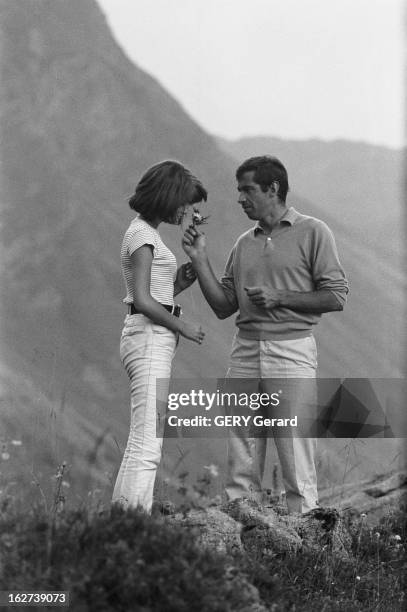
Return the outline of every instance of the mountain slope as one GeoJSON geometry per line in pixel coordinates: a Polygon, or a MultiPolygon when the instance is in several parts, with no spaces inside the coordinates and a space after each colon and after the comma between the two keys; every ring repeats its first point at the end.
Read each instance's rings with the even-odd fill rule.
{"type": "Polygon", "coordinates": [[[258,154],[264,150],[284,160],[289,173],[291,189],[309,201],[319,204],[328,214],[332,213],[355,238],[375,249],[378,238],[381,244],[381,250],[391,256],[397,256],[403,243],[399,225],[404,211],[403,203],[404,185],[404,151],[389,149],[364,143],[341,141],[326,142],[319,140],[285,141],[274,137],[246,137],[235,141],[217,139],[224,151],[232,155],[238,160],[258,154]],[[392,237],[393,241],[385,243],[381,240],[383,229],[385,237],[392,237]]]}

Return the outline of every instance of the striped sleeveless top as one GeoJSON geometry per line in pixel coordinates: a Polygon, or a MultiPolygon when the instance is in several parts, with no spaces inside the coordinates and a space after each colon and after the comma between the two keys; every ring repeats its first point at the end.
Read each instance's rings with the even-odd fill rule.
{"type": "Polygon", "coordinates": [[[146,244],[153,246],[153,258],[151,271],[150,294],[154,299],[163,304],[173,305],[174,301],[174,283],[176,276],[177,268],[176,259],[174,255],[162,241],[159,232],[138,216],[131,223],[124,236],[121,251],[121,265],[127,293],[122,302],[128,304],[133,302],[132,270],[130,257],[137,249],[146,244]]]}

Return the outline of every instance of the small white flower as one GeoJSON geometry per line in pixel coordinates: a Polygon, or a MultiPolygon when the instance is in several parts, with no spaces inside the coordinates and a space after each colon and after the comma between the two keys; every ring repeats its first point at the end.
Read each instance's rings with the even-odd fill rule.
{"type": "Polygon", "coordinates": [[[209,473],[211,477],[215,478],[219,476],[219,471],[218,466],[214,465],[215,464],[211,464],[203,467],[209,472],[209,473]]]}
{"type": "Polygon", "coordinates": [[[396,535],[392,535],[390,539],[393,540],[397,541],[401,541],[401,536],[397,534],[396,535]]]}
{"type": "Polygon", "coordinates": [[[200,212],[198,208],[194,206],[193,208],[192,219],[193,226],[204,224],[206,224],[207,220],[210,217],[206,216],[203,216],[200,212]]]}
{"type": "Polygon", "coordinates": [[[360,576],[356,576],[356,580],[359,581],[361,580],[360,576]]]}
{"type": "Polygon", "coordinates": [[[20,446],[22,445],[22,441],[20,440],[13,440],[12,439],[11,444],[15,446],[20,446]]]}
{"type": "Polygon", "coordinates": [[[361,515],[360,515],[363,520],[365,517],[366,519],[367,515],[366,513],[361,513],[361,515]]]}
{"type": "Polygon", "coordinates": [[[377,540],[378,539],[380,538],[380,534],[379,532],[375,532],[374,536],[377,540]]]}
{"type": "Polygon", "coordinates": [[[1,454],[1,459],[5,461],[9,460],[10,458],[10,454],[8,452],[4,451],[1,454]]]}

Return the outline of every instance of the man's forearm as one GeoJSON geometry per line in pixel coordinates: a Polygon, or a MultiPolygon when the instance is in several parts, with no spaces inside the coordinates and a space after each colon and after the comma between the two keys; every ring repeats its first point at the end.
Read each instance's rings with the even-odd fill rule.
{"type": "Polygon", "coordinates": [[[279,306],[288,308],[295,311],[299,311],[303,312],[321,314],[325,312],[338,311],[343,310],[343,306],[337,299],[333,292],[327,289],[322,289],[318,291],[306,292],[284,291],[280,292],[279,306]]]}
{"type": "Polygon", "coordinates": [[[218,316],[220,313],[231,314],[233,310],[229,301],[226,296],[221,284],[217,279],[207,258],[203,259],[192,260],[193,267],[197,275],[200,286],[205,298],[210,306],[218,316]]]}

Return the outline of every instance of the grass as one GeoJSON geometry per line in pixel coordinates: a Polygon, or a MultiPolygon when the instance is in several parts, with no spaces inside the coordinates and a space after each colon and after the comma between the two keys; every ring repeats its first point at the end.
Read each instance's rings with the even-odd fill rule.
{"type": "Polygon", "coordinates": [[[274,606],[274,610],[321,610],[333,612],[367,610],[372,611],[387,610],[396,611],[405,609],[405,594],[407,570],[406,549],[406,506],[383,518],[380,524],[373,529],[362,526],[353,533],[353,559],[349,561],[331,555],[328,550],[314,551],[304,551],[296,555],[288,554],[283,557],[271,556],[261,558],[251,566],[249,577],[258,588],[263,600],[274,606]]]}
{"type": "Polygon", "coordinates": [[[223,557],[199,548],[181,529],[169,528],[162,519],[152,518],[136,510],[124,511],[118,507],[90,514],[86,508],[59,513],[54,520],[40,511],[32,511],[23,515],[15,515],[11,505],[2,506],[0,524],[0,590],[69,590],[73,610],[151,610],[175,612],[206,610],[244,610],[254,601],[253,590],[242,581],[228,577],[230,563],[223,557]]]}
{"type": "MultiPolygon", "coordinates": [[[[407,573],[406,549],[407,545],[406,506],[394,510],[372,528],[364,516],[349,521],[353,540],[353,556],[350,561],[333,556],[328,549],[279,554],[261,550],[255,556],[244,553],[225,555],[203,549],[182,528],[169,525],[161,515],[148,516],[137,510],[125,510],[102,501],[110,496],[96,490],[83,501],[74,497],[70,469],[64,462],[57,467],[51,481],[42,482],[41,477],[27,470],[31,487],[24,498],[15,467],[22,462],[20,441],[3,440],[0,449],[0,590],[33,591],[69,591],[72,611],[136,610],[143,612],[223,611],[238,612],[269,610],[273,612],[316,611],[400,611],[405,609],[405,577],[407,573]]],[[[176,478],[170,475],[157,485],[158,493],[164,498],[170,494],[184,513],[190,508],[205,508],[220,501],[217,466],[207,465],[193,484],[189,484],[187,471],[176,478]]],[[[273,472],[273,490],[279,490],[277,474],[273,472]]]]}
{"type": "MultiPolygon", "coordinates": [[[[53,498],[49,501],[42,499],[30,509],[3,482],[0,495],[0,590],[61,590],[70,592],[71,609],[77,611],[165,611],[172,612],[217,611],[244,612],[259,609],[259,600],[271,612],[302,610],[307,611],[396,611],[405,609],[404,591],[407,572],[406,547],[406,506],[391,512],[373,528],[368,526],[363,516],[352,522],[353,558],[349,561],[334,556],[326,549],[283,554],[261,551],[255,557],[240,553],[228,556],[203,549],[182,528],[169,525],[162,516],[147,517],[143,512],[104,505],[94,495],[76,508],[69,508],[65,501],[64,480],[67,468],[63,463],[55,473],[53,498]]],[[[217,477],[213,465],[208,467],[195,485],[189,486],[183,473],[179,486],[183,511],[188,507],[207,507],[211,502],[209,496],[210,476],[217,477]]]]}

